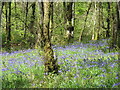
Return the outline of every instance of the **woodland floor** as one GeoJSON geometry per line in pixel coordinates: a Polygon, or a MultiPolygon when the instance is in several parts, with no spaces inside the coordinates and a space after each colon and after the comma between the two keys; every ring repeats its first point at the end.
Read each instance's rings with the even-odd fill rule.
{"type": "Polygon", "coordinates": [[[14,51],[10,53],[6,52],[0,54],[1,58],[2,58],[1,62],[3,62],[1,65],[2,72],[2,76],[0,77],[2,81],[2,87],[5,88],[104,88],[117,88],[120,84],[118,74],[118,54],[117,50],[110,50],[108,44],[108,40],[107,39],[103,39],[99,41],[90,41],[87,43],[74,42],[74,43],[64,46],[52,46],[55,54],[55,59],[56,57],[60,66],[59,75],[49,74],[51,75],[45,76],[44,73],[44,67],[42,59],[42,54],[40,50],[34,49],[33,49],[14,51]]]}

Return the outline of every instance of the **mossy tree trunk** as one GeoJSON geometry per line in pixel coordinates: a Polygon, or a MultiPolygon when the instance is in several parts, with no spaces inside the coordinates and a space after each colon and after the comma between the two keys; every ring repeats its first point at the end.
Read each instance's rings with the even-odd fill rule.
{"type": "Polygon", "coordinates": [[[54,59],[53,50],[51,47],[50,34],[49,35],[50,31],[49,32],[50,28],[50,24],[49,26],[50,22],[50,11],[51,9],[50,8],[51,2],[48,1],[50,0],[46,0],[49,2],[43,2],[44,6],[44,13],[43,26],[43,30],[44,44],[44,56],[45,64],[44,62],[45,66],[45,71],[48,75],[50,73],[48,72],[58,73],[58,67],[57,60],[54,59]]]}
{"type": "Polygon", "coordinates": [[[38,47],[42,49],[43,49],[44,45],[44,41],[43,32],[43,26],[44,12],[44,7],[43,2],[39,2],[39,6],[40,16],[40,20],[38,26],[37,34],[37,38],[35,39],[37,39],[35,44],[35,48],[39,48],[38,47]]]}

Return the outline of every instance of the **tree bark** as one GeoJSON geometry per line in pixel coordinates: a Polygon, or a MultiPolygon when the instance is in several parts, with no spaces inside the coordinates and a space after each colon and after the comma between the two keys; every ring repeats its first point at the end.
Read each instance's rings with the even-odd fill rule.
{"type": "Polygon", "coordinates": [[[86,15],[84,22],[84,26],[83,29],[80,34],[79,38],[79,42],[82,41],[83,34],[86,26],[87,17],[91,8],[92,4],[92,1],[89,5],[86,15]]]}
{"type": "Polygon", "coordinates": [[[44,6],[44,15],[43,26],[43,30],[44,44],[44,53],[45,67],[45,71],[48,75],[50,73],[48,72],[58,73],[58,67],[59,67],[57,63],[57,60],[55,60],[53,55],[53,51],[51,47],[50,37],[49,32],[50,26],[49,28],[50,20],[50,6],[51,2],[50,4],[49,0],[46,0],[49,2],[43,2],[44,6]]]}
{"type": "Polygon", "coordinates": [[[39,28],[37,32],[37,40],[35,45],[35,49],[36,48],[40,47],[42,50],[44,46],[44,42],[43,31],[43,27],[44,13],[44,7],[43,2],[39,2],[39,6],[40,16],[40,23],[38,27],[39,28]]]}
{"type": "Polygon", "coordinates": [[[66,18],[67,20],[66,25],[67,23],[66,30],[67,28],[66,32],[68,44],[70,42],[73,37],[74,26],[72,24],[72,20],[73,16],[72,12],[73,12],[72,8],[73,2],[67,2],[66,5],[67,3],[66,10],[66,18]]]}
{"type": "Polygon", "coordinates": [[[37,39],[37,34],[36,36],[37,32],[38,31],[34,28],[35,22],[35,15],[36,11],[35,13],[36,8],[35,10],[36,6],[36,2],[33,2],[32,5],[32,13],[30,22],[29,27],[29,31],[30,29],[31,34],[33,34],[35,39],[35,42],[31,41],[33,42],[30,42],[31,49],[32,48],[36,47],[35,46],[36,41],[37,39]]]}
{"type": "Polygon", "coordinates": [[[112,15],[111,21],[112,21],[111,25],[112,33],[112,41],[110,46],[111,48],[115,48],[115,47],[117,44],[117,23],[118,25],[117,20],[118,22],[117,17],[117,5],[114,6],[114,4],[111,4],[111,11],[112,9],[111,13],[112,11],[111,17],[112,15]]]}
{"type": "Polygon", "coordinates": [[[102,3],[100,1],[99,3],[99,11],[98,15],[99,13],[98,17],[99,15],[98,22],[98,28],[99,26],[98,31],[97,35],[98,33],[97,37],[97,41],[98,40],[100,39],[100,35],[101,25],[101,15],[102,17],[101,12],[102,3]]]}
{"type": "Polygon", "coordinates": [[[107,24],[106,37],[109,38],[110,36],[110,2],[107,2],[108,6],[107,11],[108,15],[107,20],[107,24]]]}
{"type": "Polygon", "coordinates": [[[6,6],[8,4],[8,8],[6,7],[6,23],[7,37],[7,51],[10,52],[11,48],[11,2],[8,2],[7,4],[6,2],[6,6]],[[8,10],[7,9],[9,9],[9,15],[8,13],[8,10]],[[7,13],[8,14],[8,16],[7,18],[7,13]]]}
{"type": "MultiPolygon", "coordinates": [[[[119,54],[118,53],[118,58],[119,62],[118,63],[118,67],[120,67],[120,1],[118,2],[117,3],[117,42],[118,52],[119,54]]],[[[118,81],[120,81],[120,71],[119,73],[120,69],[118,69],[118,76],[119,74],[118,79],[119,77],[118,81]]],[[[117,87],[120,88],[120,85],[117,87]]]]}
{"type": "Polygon", "coordinates": [[[4,4],[4,2],[1,2],[0,5],[0,25],[1,27],[1,22],[2,16],[2,12],[4,4]]]}
{"type": "MultiPolygon", "coordinates": [[[[118,2],[117,3],[117,45],[120,51],[120,1],[118,2]]],[[[120,53],[120,52],[119,51],[119,53],[120,53]]]]}
{"type": "Polygon", "coordinates": [[[52,37],[53,27],[54,29],[53,20],[53,2],[51,2],[50,7],[50,38],[52,37]]]}
{"type": "Polygon", "coordinates": [[[26,6],[25,19],[25,27],[24,38],[26,38],[27,26],[27,22],[28,10],[28,2],[26,2],[26,6]]]}
{"type": "Polygon", "coordinates": [[[97,14],[97,5],[95,1],[94,8],[95,6],[95,11],[93,17],[94,23],[92,35],[92,40],[95,40],[95,34],[96,26],[96,22],[97,18],[96,20],[97,16],[96,18],[97,14]]]}

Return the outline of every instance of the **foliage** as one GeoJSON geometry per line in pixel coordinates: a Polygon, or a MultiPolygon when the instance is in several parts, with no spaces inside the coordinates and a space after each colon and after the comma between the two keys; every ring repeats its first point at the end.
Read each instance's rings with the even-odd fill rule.
{"type": "Polygon", "coordinates": [[[109,52],[104,53],[101,49],[103,47],[108,47],[106,40],[104,39],[100,41],[89,41],[91,42],[85,44],[77,42],[67,45],[63,47],[53,46],[54,52],[55,54],[56,52],[56,58],[58,59],[58,63],[60,66],[59,75],[53,74],[52,73],[47,76],[44,75],[44,68],[42,59],[42,55],[38,54],[38,50],[32,49],[17,51],[15,51],[11,53],[2,53],[2,62],[3,60],[2,69],[2,78],[3,88],[104,88],[117,88],[119,84],[118,77],[118,53],[116,52],[109,52]]]}

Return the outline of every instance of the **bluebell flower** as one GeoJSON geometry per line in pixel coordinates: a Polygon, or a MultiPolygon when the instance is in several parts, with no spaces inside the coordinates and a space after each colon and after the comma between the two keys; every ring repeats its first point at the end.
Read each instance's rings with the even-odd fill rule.
{"type": "Polygon", "coordinates": [[[106,87],[106,85],[105,85],[101,85],[99,86],[106,87]]]}
{"type": "Polygon", "coordinates": [[[112,68],[117,64],[115,63],[114,63],[110,65],[112,68]]]}
{"type": "Polygon", "coordinates": [[[118,79],[118,77],[115,77],[115,79],[118,79]]]}
{"type": "Polygon", "coordinates": [[[112,87],[120,85],[120,81],[119,83],[113,84],[113,86],[112,87]]]}
{"type": "Polygon", "coordinates": [[[10,69],[7,68],[2,68],[2,71],[6,71],[10,69]]]}
{"type": "Polygon", "coordinates": [[[86,80],[86,78],[82,78],[85,80],[86,80]]]}
{"type": "Polygon", "coordinates": [[[77,78],[79,76],[75,75],[74,78],[77,78]]]}
{"type": "Polygon", "coordinates": [[[13,73],[20,74],[20,73],[24,75],[24,73],[23,72],[18,70],[18,71],[13,72],[13,73]]]}
{"type": "Polygon", "coordinates": [[[101,70],[104,72],[106,72],[106,69],[101,70]]]}
{"type": "Polygon", "coordinates": [[[72,66],[70,67],[74,67],[76,66],[72,66]]]}
{"type": "Polygon", "coordinates": [[[100,77],[107,77],[103,74],[101,75],[97,75],[100,77]]]}
{"type": "Polygon", "coordinates": [[[78,67],[82,69],[84,67],[80,66],[78,67]]]}

